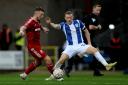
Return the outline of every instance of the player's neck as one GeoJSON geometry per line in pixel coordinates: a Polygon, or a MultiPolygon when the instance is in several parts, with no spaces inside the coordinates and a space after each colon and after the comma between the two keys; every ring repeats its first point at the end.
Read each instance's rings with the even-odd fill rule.
{"type": "Polygon", "coordinates": [[[38,21],[38,18],[35,16],[32,17],[33,20],[38,21]]]}
{"type": "Polygon", "coordinates": [[[65,22],[69,25],[71,25],[73,21],[74,20],[70,21],[65,22]]]}
{"type": "Polygon", "coordinates": [[[92,12],[93,15],[97,16],[99,15],[95,14],[95,12],[92,12]]]}

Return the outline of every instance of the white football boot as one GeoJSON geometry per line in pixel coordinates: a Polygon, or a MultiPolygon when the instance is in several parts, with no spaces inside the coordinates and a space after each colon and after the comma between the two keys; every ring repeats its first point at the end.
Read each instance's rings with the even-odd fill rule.
{"type": "Polygon", "coordinates": [[[118,62],[113,62],[115,63],[111,63],[105,66],[107,71],[111,70],[117,63],[118,62]]]}
{"type": "Polygon", "coordinates": [[[63,81],[64,79],[65,78],[61,78],[57,79],[53,77],[55,76],[52,75],[44,80],[48,81],[52,80],[63,81]]]}
{"type": "Polygon", "coordinates": [[[27,78],[27,74],[25,73],[21,73],[23,74],[20,74],[21,79],[25,80],[27,78]]]}

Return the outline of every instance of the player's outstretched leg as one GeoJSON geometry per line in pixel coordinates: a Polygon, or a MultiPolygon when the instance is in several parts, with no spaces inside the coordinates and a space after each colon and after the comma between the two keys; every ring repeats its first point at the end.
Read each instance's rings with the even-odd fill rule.
{"type": "Polygon", "coordinates": [[[92,46],[89,46],[86,51],[82,53],[79,54],[79,56],[84,56],[82,55],[86,53],[85,52],[90,54],[93,54],[98,61],[102,63],[102,65],[104,65],[107,71],[108,70],[109,70],[117,64],[117,62],[112,63],[108,64],[106,61],[97,49],[92,46]]]}
{"type": "Polygon", "coordinates": [[[27,69],[25,69],[25,72],[21,74],[20,73],[20,77],[24,80],[25,80],[29,73],[36,69],[37,67],[41,65],[41,60],[35,60],[35,61],[31,63],[27,69]]]}

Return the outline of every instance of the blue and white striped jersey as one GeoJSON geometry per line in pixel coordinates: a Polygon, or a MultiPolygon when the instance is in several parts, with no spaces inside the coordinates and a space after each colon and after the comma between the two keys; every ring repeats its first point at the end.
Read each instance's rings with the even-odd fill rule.
{"type": "Polygon", "coordinates": [[[85,27],[84,23],[79,20],[73,20],[72,24],[69,25],[65,22],[61,22],[60,24],[61,28],[60,26],[61,29],[64,33],[66,37],[67,44],[70,45],[76,45],[81,43],[85,43],[84,42],[82,34],[82,30],[86,29],[85,28],[85,27]]]}

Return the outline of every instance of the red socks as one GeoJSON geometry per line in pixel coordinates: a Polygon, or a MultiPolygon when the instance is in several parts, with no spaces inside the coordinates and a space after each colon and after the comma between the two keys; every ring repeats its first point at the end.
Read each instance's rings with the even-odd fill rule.
{"type": "Polygon", "coordinates": [[[26,74],[28,74],[34,70],[35,70],[37,66],[36,66],[34,62],[33,61],[25,71],[26,74]]]}
{"type": "Polygon", "coordinates": [[[53,72],[53,68],[54,66],[52,62],[51,64],[47,64],[47,68],[50,73],[52,74],[53,72]]]}
{"type": "MultiPolygon", "coordinates": [[[[34,70],[37,68],[35,67],[37,67],[41,64],[37,65],[34,63],[36,62],[32,62],[29,66],[25,71],[26,74],[28,74],[34,70]]],[[[48,64],[46,65],[48,70],[51,74],[53,73],[53,69],[54,65],[51,63],[52,64],[48,64]]]]}

